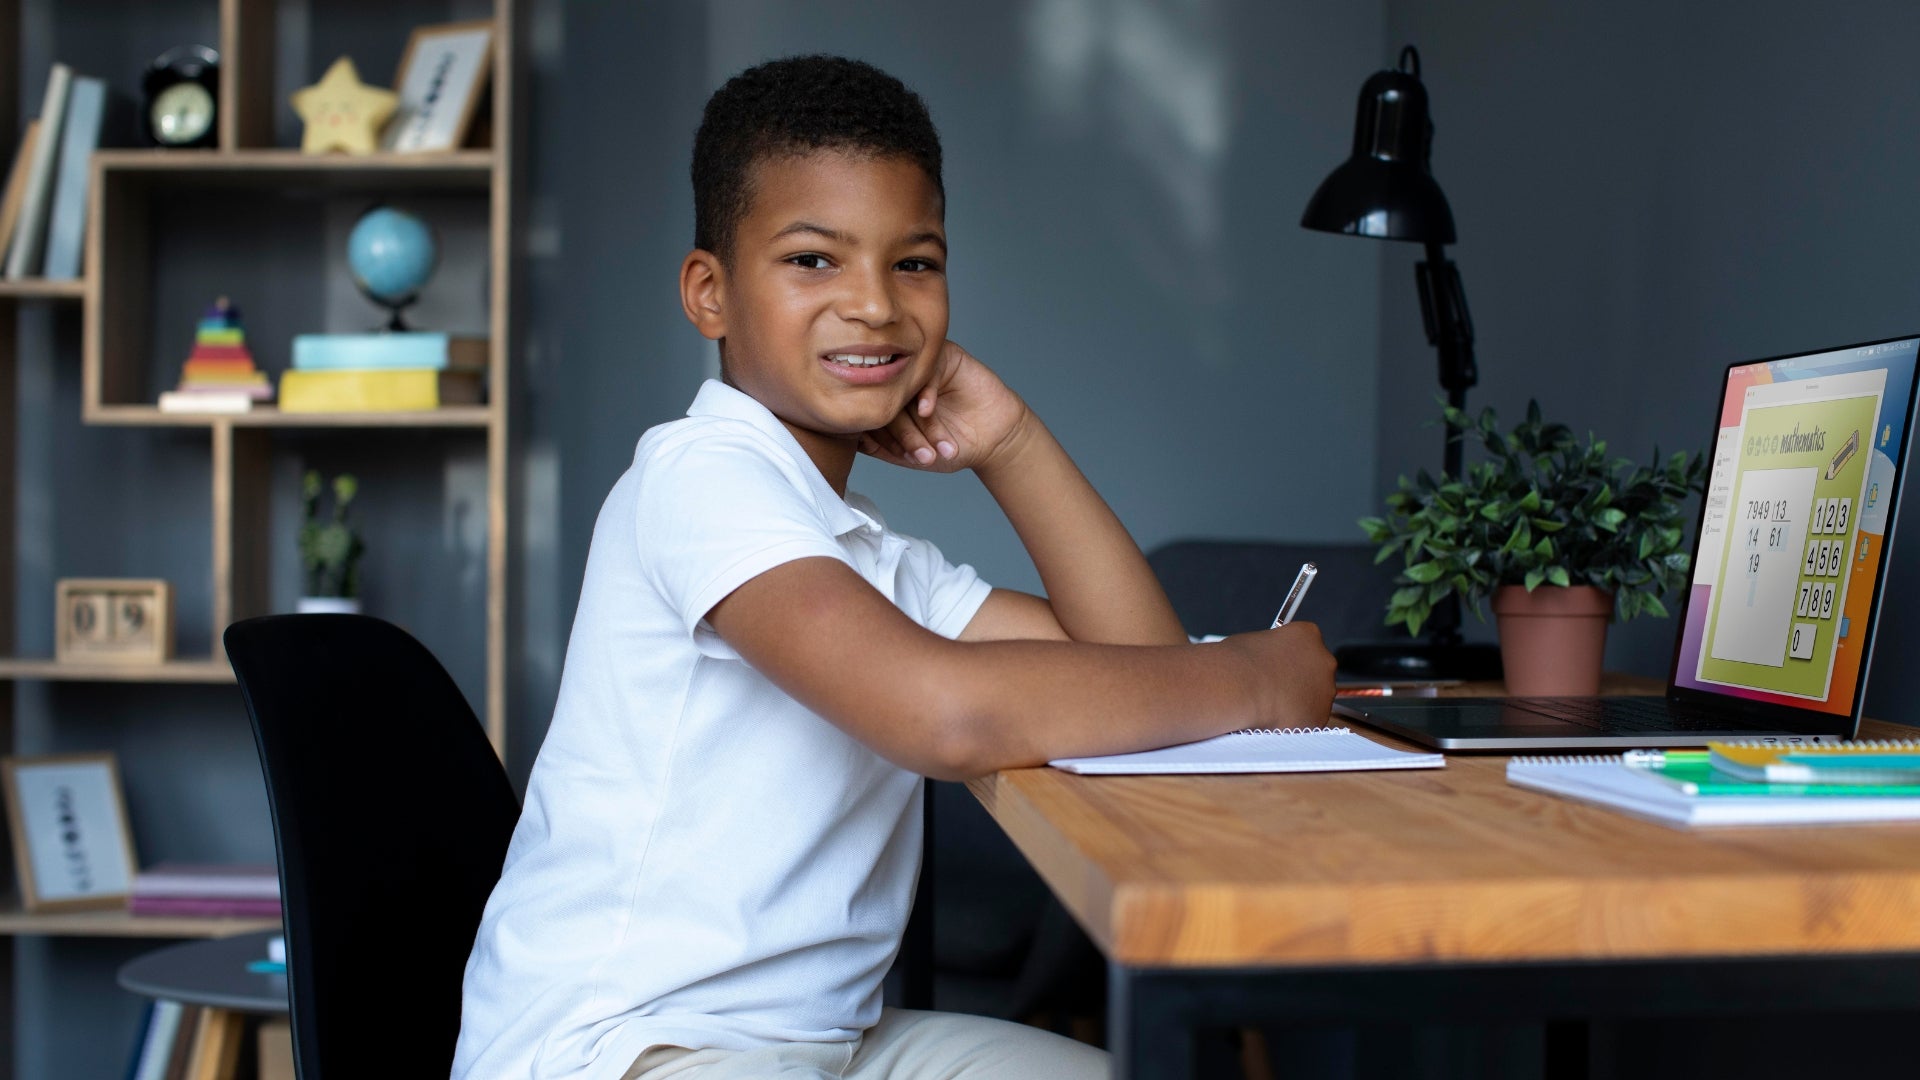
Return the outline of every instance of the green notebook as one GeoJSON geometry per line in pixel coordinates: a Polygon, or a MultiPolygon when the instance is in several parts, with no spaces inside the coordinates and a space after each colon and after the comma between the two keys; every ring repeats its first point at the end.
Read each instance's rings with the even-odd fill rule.
{"type": "Polygon", "coordinates": [[[1712,768],[1709,751],[1669,751],[1637,750],[1624,753],[1623,760],[1628,767],[1656,778],[1689,795],[1709,796],[1784,797],[1798,798],[1883,796],[1892,797],[1920,797],[1920,784],[1806,784],[1751,782],[1738,779],[1712,768]]]}

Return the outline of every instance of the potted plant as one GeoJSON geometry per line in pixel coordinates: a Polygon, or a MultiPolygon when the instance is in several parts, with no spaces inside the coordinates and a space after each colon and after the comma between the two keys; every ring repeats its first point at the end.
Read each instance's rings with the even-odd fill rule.
{"type": "Polygon", "coordinates": [[[333,506],[329,521],[320,520],[319,501],[327,486],[318,470],[306,472],[303,483],[303,521],[298,537],[303,576],[304,595],[299,599],[297,610],[304,613],[356,613],[360,611],[358,565],[364,550],[364,543],[348,521],[349,510],[357,491],[357,480],[350,474],[337,475],[332,482],[333,506]]]}
{"type": "Polygon", "coordinates": [[[1704,489],[1705,457],[1680,453],[1646,466],[1608,455],[1606,443],[1589,435],[1582,443],[1565,424],[1544,422],[1538,402],[1529,402],[1526,421],[1503,433],[1491,408],[1473,416],[1449,406],[1442,417],[1456,437],[1473,439],[1488,453],[1458,478],[1437,480],[1424,471],[1387,498],[1388,514],[1359,522],[1379,548],[1378,561],[1400,554],[1404,562],[1385,620],[1417,634],[1439,601],[1455,593],[1484,620],[1483,602],[1491,599],[1498,626],[1507,689],[1516,695],[1578,695],[1598,692],[1607,623],[1646,614],[1667,616],[1663,597],[1687,584],[1691,559],[1684,543],[1683,500],[1704,489]]]}

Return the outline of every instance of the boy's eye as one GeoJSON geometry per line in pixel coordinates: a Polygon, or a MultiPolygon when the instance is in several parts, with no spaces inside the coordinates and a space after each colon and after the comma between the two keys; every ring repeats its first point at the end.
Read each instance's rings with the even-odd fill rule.
{"type": "Polygon", "coordinates": [[[899,269],[912,272],[936,271],[940,269],[938,263],[931,259],[915,257],[904,260],[897,264],[899,269]]]}
{"type": "Polygon", "coordinates": [[[815,253],[803,253],[787,257],[785,261],[806,269],[824,269],[828,267],[828,261],[825,256],[815,253]]]}

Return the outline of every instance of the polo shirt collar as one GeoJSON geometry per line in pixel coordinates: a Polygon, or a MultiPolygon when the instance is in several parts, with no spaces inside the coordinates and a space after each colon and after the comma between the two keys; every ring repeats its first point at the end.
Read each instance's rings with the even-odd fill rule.
{"type": "Polygon", "coordinates": [[[809,492],[836,537],[861,528],[878,533],[880,526],[872,518],[852,507],[832,489],[816,465],[783,423],[762,404],[745,393],[714,379],[704,381],[688,411],[687,416],[713,416],[747,423],[774,440],[791,458],[807,479],[809,492]]]}

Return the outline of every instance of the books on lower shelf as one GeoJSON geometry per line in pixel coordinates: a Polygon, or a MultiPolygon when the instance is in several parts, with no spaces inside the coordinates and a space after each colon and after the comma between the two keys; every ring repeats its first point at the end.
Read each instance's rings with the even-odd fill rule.
{"type": "Polygon", "coordinates": [[[1087,775],[1195,774],[1307,772],[1445,767],[1441,754],[1402,751],[1385,747],[1342,727],[1241,730],[1191,743],[1136,753],[1057,759],[1048,764],[1065,771],[1087,775]]]}
{"type": "Polygon", "coordinates": [[[269,864],[205,864],[161,863],[136,874],[128,906],[129,913],[136,916],[153,916],[278,919],[282,914],[277,869],[269,864]]]}
{"type": "Polygon", "coordinates": [[[487,338],[434,332],[401,331],[363,334],[305,334],[294,338],[292,369],[281,375],[280,407],[283,412],[309,413],[430,410],[448,405],[475,405],[484,403],[488,345],[487,338]]]}
{"type": "Polygon", "coordinates": [[[446,405],[481,404],[484,396],[483,376],[477,373],[418,369],[391,370],[337,370],[315,371],[288,370],[281,376],[279,408],[286,413],[366,412],[432,410],[446,405]]]}
{"type": "Polygon", "coordinates": [[[1708,751],[1631,751],[1621,755],[1517,757],[1507,763],[1507,780],[1514,785],[1585,802],[1674,827],[1785,824],[1825,824],[1883,821],[1920,820],[1920,785],[1807,785],[1746,782],[1714,769],[1708,751]]]}

